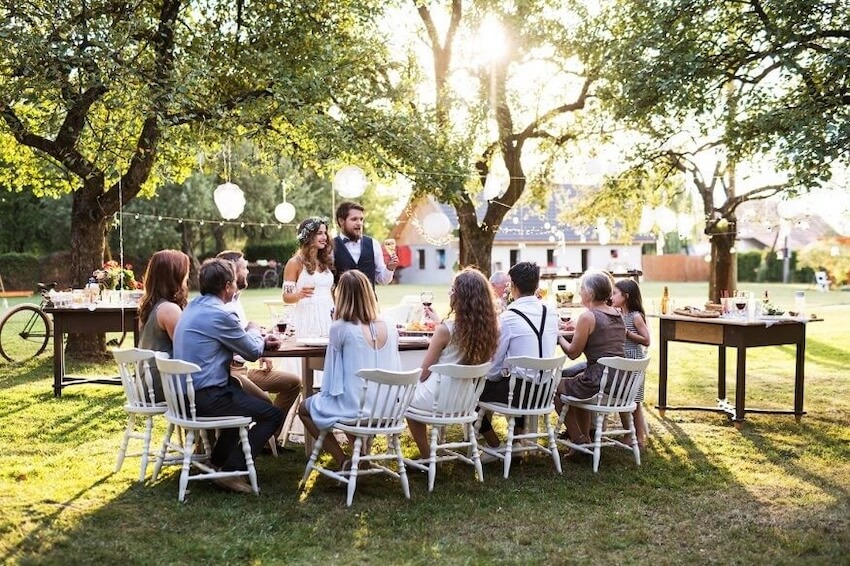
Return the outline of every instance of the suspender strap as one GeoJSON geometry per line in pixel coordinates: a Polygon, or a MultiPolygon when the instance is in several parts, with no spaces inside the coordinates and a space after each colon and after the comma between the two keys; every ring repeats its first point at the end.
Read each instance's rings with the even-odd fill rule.
{"type": "Polygon", "coordinates": [[[531,328],[538,339],[539,353],[539,357],[543,359],[543,348],[542,339],[547,311],[546,306],[542,305],[542,312],[540,328],[539,331],[526,315],[520,311],[512,308],[507,309],[522,317],[531,328]]]}

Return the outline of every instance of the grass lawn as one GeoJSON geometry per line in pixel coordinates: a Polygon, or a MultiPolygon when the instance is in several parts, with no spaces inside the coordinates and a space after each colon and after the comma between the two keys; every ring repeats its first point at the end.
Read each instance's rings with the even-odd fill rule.
{"type": "MultiPolygon", "coordinates": [[[[138,458],[128,458],[120,472],[113,473],[116,452],[126,420],[119,387],[92,385],[66,388],[60,400],[52,396],[52,358],[46,354],[22,366],[0,362],[0,440],[5,450],[0,465],[0,561],[7,563],[404,563],[571,562],[610,563],[847,563],[850,546],[850,399],[847,389],[850,293],[807,291],[808,308],[826,320],[808,327],[805,404],[808,413],[799,424],[789,415],[751,415],[739,431],[721,414],[688,411],[670,412],[661,420],[654,408],[657,392],[657,347],[654,343],[646,393],[651,435],[639,468],[626,452],[603,451],[599,474],[592,473],[590,463],[565,463],[563,475],[557,476],[550,460],[535,457],[516,461],[509,480],[502,479],[499,464],[486,465],[483,485],[475,480],[471,468],[458,464],[439,467],[435,491],[428,495],[426,475],[411,471],[411,500],[405,500],[398,482],[373,475],[360,481],[352,508],[345,508],[345,492],[326,478],[313,479],[304,495],[296,490],[306,462],[301,450],[284,451],[277,459],[262,455],[257,460],[261,497],[219,493],[209,482],[192,482],[186,504],[177,503],[177,468],[168,468],[155,484],[137,484],[138,458]]],[[[716,350],[711,347],[671,343],[669,403],[711,405],[715,396],[716,350]]],[[[793,350],[792,346],[752,349],[748,356],[748,405],[790,409],[793,402],[793,350]]],[[[270,316],[262,300],[278,297],[276,290],[249,290],[245,299],[249,316],[265,324],[270,316]]],[[[670,284],[677,305],[704,303],[706,284],[670,284]]],[[[777,304],[791,306],[796,285],[741,285],[759,294],[766,287],[777,304]]],[[[382,304],[391,305],[422,288],[402,285],[378,289],[382,304]]],[[[71,364],[71,372],[112,372],[112,365],[71,364]]],[[[661,297],[661,283],[644,283],[644,297],[661,297]]],[[[446,308],[446,287],[433,287],[438,310],[446,308]]],[[[730,394],[736,354],[728,355],[730,394]]]]}

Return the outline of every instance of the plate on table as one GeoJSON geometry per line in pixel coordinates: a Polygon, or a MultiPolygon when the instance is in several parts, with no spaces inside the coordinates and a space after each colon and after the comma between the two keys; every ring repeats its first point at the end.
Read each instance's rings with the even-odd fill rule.
{"type": "Polygon", "coordinates": [[[429,331],[409,330],[399,329],[399,337],[429,337],[433,336],[434,332],[433,330],[429,331]]]}
{"type": "Polygon", "coordinates": [[[329,338],[325,337],[306,337],[304,338],[300,338],[296,340],[297,344],[305,346],[327,346],[329,343],[329,338]]]}

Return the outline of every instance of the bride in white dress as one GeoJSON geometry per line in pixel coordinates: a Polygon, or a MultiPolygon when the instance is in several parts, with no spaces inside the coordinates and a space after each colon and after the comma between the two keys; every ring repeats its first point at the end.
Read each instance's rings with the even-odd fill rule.
{"type": "Polygon", "coordinates": [[[290,304],[295,303],[292,313],[291,323],[294,328],[296,339],[323,337],[328,337],[334,304],[332,289],[334,281],[333,272],[333,254],[327,230],[328,220],[318,217],[311,217],[301,222],[298,228],[297,237],[300,247],[293,257],[288,260],[284,269],[283,298],[284,302],[290,304]]]}

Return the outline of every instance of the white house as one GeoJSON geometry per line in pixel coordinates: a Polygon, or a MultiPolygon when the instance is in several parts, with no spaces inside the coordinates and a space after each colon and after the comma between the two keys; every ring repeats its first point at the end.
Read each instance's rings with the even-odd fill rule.
{"type": "MultiPolygon", "coordinates": [[[[641,244],[655,241],[651,237],[643,236],[626,243],[607,242],[603,232],[602,243],[596,228],[578,233],[558,220],[559,212],[564,209],[573,193],[569,187],[554,191],[548,207],[542,213],[524,206],[517,207],[506,216],[495,237],[491,259],[491,271],[506,271],[519,261],[534,261],[547,272],[580,272],[592,268],[608,269],[613,271],[642,270],[641,244]]],[[[400,256],[410,257],[410,265],[396,272],[398,280],[404,283],[445,284],[450,282],[458,259],[457,218],[454,208],[437,202],[430,196],[413,205],[411,212],[403,211],[392,233],[400,248],[400,256]],[[434,238],[428,233],[426,218],[433,213],[444,213],[454,231],[444,238],[434,238]]],[[[485,205],[478,207],[479,219],[484,215],[485,205]]]]}

